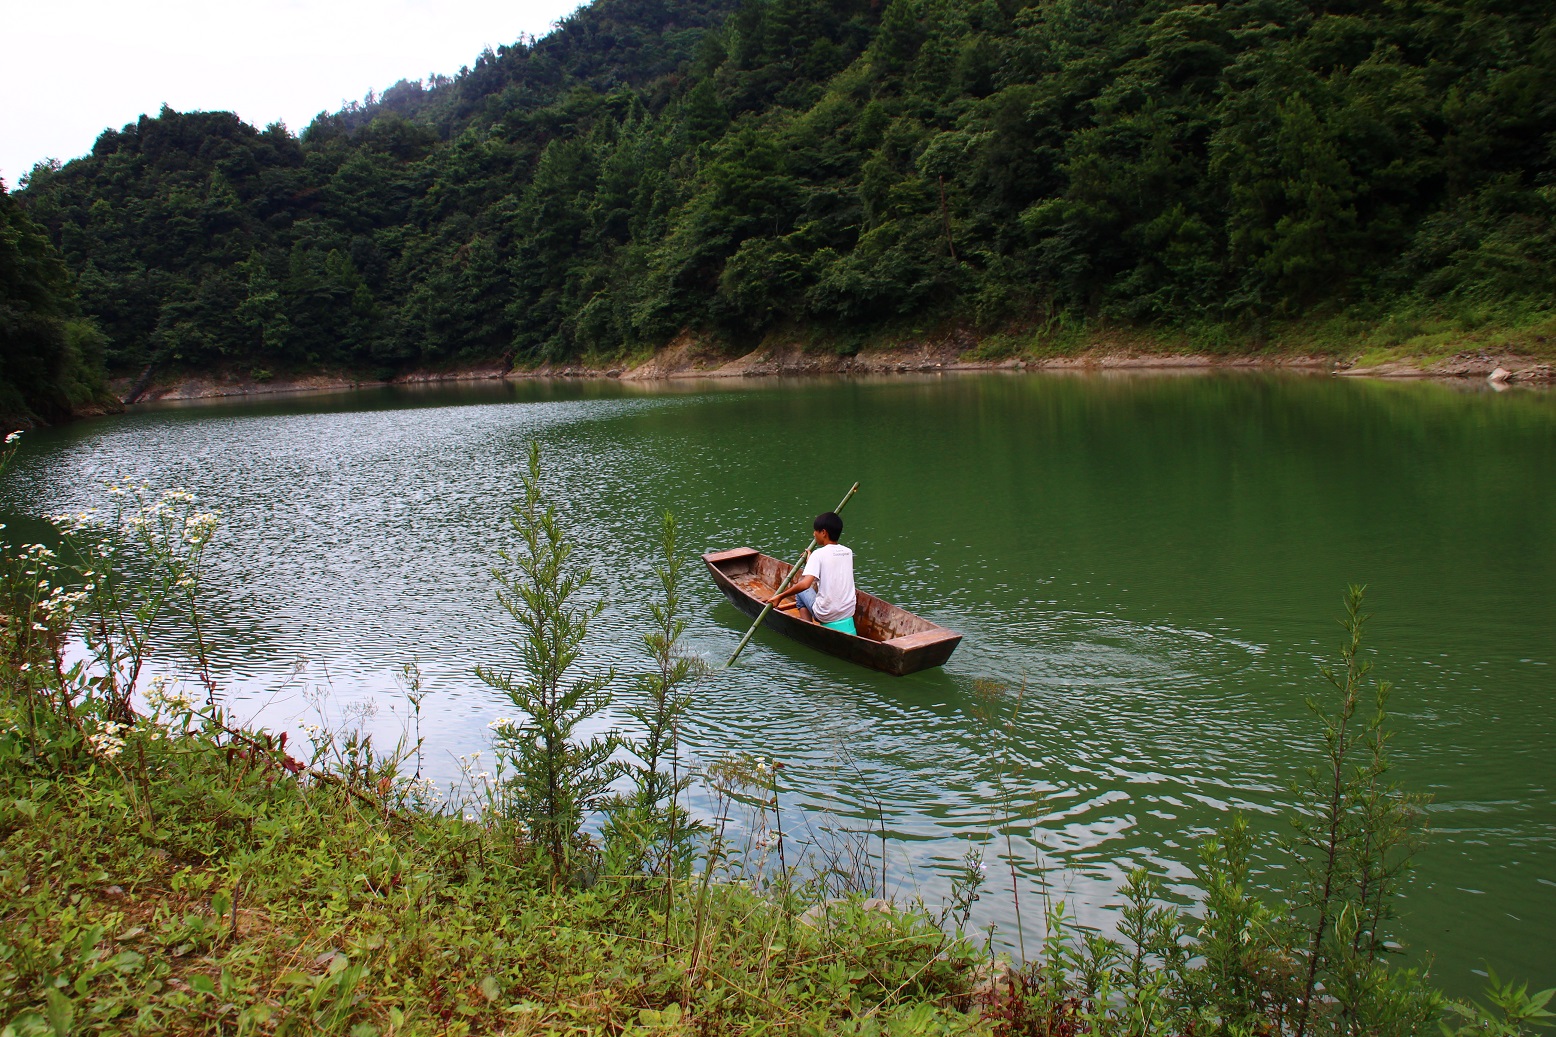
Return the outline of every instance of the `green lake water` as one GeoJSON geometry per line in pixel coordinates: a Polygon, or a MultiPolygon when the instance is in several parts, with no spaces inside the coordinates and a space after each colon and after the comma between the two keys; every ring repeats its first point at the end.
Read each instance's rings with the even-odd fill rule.
{"type": "MultiPolygon", "coordinates": [[[[189,490],[225,512],[211,582],[227,701],[236,712],[280,728],[355,714],[386,734],[400,729],[399,667],[417,659],[430,692],[423,725],[431,773],[450,780],[458,756],[489,749],[488,721],[510,711],[471,671],[512,659],[489,575],[529,441],[541,442],[546,486],[608,599],[589,662],[638,668],[660,512],[675,512],[688,552],[747,545],[789,557],[806,543],[810,518],[862,482],[845,518],[861,586],[967,635],[945,668],[900,679],[864,671],[760,632],[735,669],[715,671],[700,687],[688,744],[699,759],[745,750],[784,761],[786,830],[886,827],[890,893],[942,903],[956,863],[1010,804],[1029,948],[1039,931],[1038,883],[1065,897],[1084,924],[1110,929],[1122,875],[1144,863],[1188,899],[1197,841],[1239,809],[1251,812],[1263,861],[1272,862],[1288,787],[1315,755],[1318,735],[1303,698],[1324,691],[1316,668],[1335,656],[1344,586],[1367,584],[1376,675],[1394,681],[1395,776],[1430,797],[1430,838],[1400,911],[1411,954],[1431,951],[1437,980],[1453,993],[1472,993],[1485,966],[1547,986],[1556,979],[1556,394],[1250,374],[1105,377],[983,375],[900,380],[770,381],[641,389],[610,383],[518,384],[157,408],[31,435],[0,500],[16,534],[29,516],[106,501],[102,485],[118,477],[189,490]]],[[[746,626],[698,567],[688,569],[689,649],[718,664],[746,626]]],[[[989,881],[972,923],[996,922],[1007,947],[1018,944],[1004,841],[987,844],[989,881]]]]}

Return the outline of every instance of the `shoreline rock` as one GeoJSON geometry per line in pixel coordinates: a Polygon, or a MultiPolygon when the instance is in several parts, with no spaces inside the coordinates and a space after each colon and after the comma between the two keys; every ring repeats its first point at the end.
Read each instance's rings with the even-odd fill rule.
{"type": "MultiPolygon", "coordinates": [[[[1273,370],[1379,379],[1489,380],[1498,384],[1548,384],[1556,378],[1552,365],[1533,358],[1503,354],[1465,353],[1424,364],[1401,359],[1363,367],[1328,355],[1222,356],[1100,349],[1070,356],[981,359],[968,356],[975,343],[963,335],[891,350],[866,349],[852,355],[810,353],[793,345],[761,347],[735,359],[722,355],[685,333],[643,361],[631,366],[618,361],[605,366],[570,363],[514,371],[495,361],[458,369],[411,371],[389,380],[365,379],[347,372],[321,372],[296,378],[271,378],[261,382],[248,378],[205,374],[169,381],[152,380],[136,397],[136,403],[195,400],[272,394],[337,392],[398,385],[419,386],[475,381],[618,379],[628,383],[782,377],[891,375],[991,371],[1068,373],[1196,373],[1220,370],[1273,370]]],[[[136,380],[121,377],[112,384],[116,392],[125,394],[136,380]]]]}
{"type": "Polygon", "coordinates": [[[1349,377],[1452,379],[1480,379],[1521,384],[1548,383],[1556,379],[1556,371],[1551,364],[1531,357],[1508,354],[1479,352],[1461,352],[1453,356],[1424,365],[1407,360],[1395,360],[1369,366],[1342,365],[1335,373],[1349,377]],[[1503,376],[1492,378],[1499,370],[1503,376]]]}

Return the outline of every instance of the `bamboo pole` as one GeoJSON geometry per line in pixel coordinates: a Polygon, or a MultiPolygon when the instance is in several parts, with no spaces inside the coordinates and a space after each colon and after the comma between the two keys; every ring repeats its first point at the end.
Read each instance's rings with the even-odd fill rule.
{"type": "MultiPolygon", "coordinates": [[[[810,549],[809,544],[798,560],[791,567],[788,574],[769,600],[751,627],[744,636],[725,666],[732,666],[756,631],[773,607],[773,600],[786,589],[801,570],[801,566],[808,556],[810,549]]],[[[834,513],[840,513],[859,488],[859,483],[855,482],[835,509],[834,513]]]]}

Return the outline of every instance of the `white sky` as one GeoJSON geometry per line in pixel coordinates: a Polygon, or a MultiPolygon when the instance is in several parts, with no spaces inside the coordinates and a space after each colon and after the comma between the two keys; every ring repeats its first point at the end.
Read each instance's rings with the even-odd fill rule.
{"type": "Polygon", "coordinates": [[[433,72],[451,76],[474,61],[484,47],[512,43],[523,34],[542,35],[581,4],[578,0],[79,0],[5,0],[0,33],[0,174],[10,191],[35,163],[49,157],[65,161],[88,153],[100,131],[133,122],[143,113],[155,116],[165,102],[176,110],[230,110],[258,128],[280,119],[296,134],[321,110],[333,111],[373,89],[380,92],[401,78],[424,79],[433,72]]]}

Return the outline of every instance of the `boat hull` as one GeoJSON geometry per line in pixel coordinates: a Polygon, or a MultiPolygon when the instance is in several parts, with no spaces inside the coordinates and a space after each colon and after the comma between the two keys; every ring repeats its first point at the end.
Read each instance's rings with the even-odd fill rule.
{"type": "MultiPolygon", "coordinates": [[[[893,675],[904,675],[944,664],[960,642],[962,636],[862,591],[857,593],[855,620],[858,636],[831,629],[776,609],[769,611],[763,625],[813,649],[893,675]]],[[[702,558],[718,587],[737,608],[754,619],[761,614],[767,600],[788,574],[790,564],[747,547],[704,554],[702,558]]]]}

